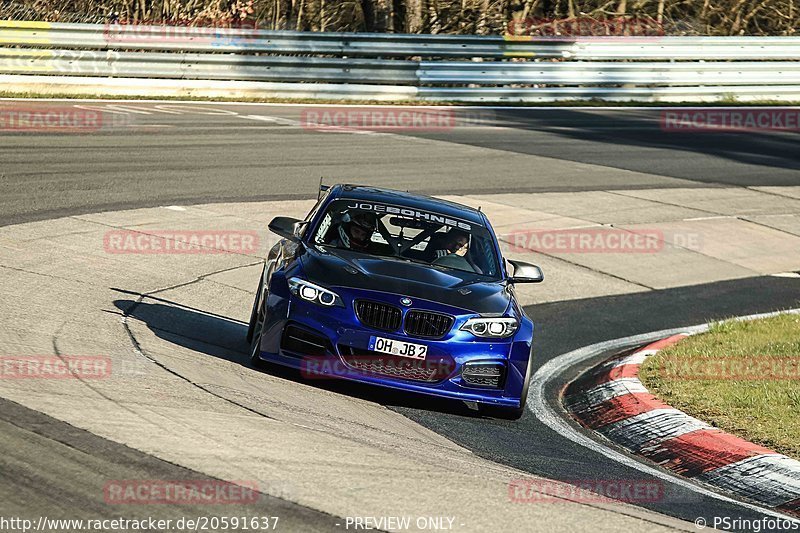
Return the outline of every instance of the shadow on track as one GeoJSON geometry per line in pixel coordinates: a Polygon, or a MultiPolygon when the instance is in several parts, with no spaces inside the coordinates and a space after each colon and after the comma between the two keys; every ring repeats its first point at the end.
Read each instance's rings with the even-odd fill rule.
{"type": "MultiPolygon", "coordinates": [[[[409,408],[474,418],[479,418],[478,414],[461,402],[428,397],[405,392],[399,392],[374,386],[342,380],[305,380],[297,370],[270,363],[263,368],[255,369],[249,359],[249,344],[245,339],[247,324],[226,317],[153,296],[144,296],[140,302],[135,299],[114,300],[114,304],[124,315],[144,323],[159,338],[202,354],[234,362],[252,369],[256,372],[262,371],[274,377],[316,387],[328,391],[349,396],[395,408],[409,408]]],[[[120,289],[113,289],[118,292],[137,296],[141,295],[120,289]]]]}
{"type": "MultiPolygon", "coordinates": [[[[524,122],[506,110],[497,111],[498,119],[514,128],[547,132],[571,139],[643,148],[656,148],[664,150],[699,153],[755,166],[800,170],[800,160],[797,156],[800,145],[800,138],[796,134],[770,130],[737,132],[684,130],[668,127],[664,113],[686,113],[690,111],[676,108],[668,111],[655,111],[617,115],[612,118],[601,116],[584,111],[563,110],[555,119],[538,118],[533,124],[524,122]]],[[[744,182],[739,185],[769,185],[761,180],[757,182],[744,182]]],[[[689,178],[704,181],[702,176],[693,176],[689,178]]],[[[704,108],[713,113],[715,108],[704,108]]]]}
{"type": "MultiPolygon", "coordinates": [[[[730,186],[796,186],[800,169],[800,137],[796,131],[771,130],[732,132],[713,130],[701,131],[668,127],[660,109],[619,109],[612,111],[600,109],[542,109],[504,108],[484,112],[484,124],[501,128],[489,135],[477,128],[456,128],[445,133],[428,133],[410,134],[450,142],[518,153],[598,165],[689,180],[703,184],[722,184],[730,186]]],[[[531,168],[527,179],[534,180],[538,177],[531,168]]],[[[680,113],[682,108],[675,108],[668,111],[680,113]]],[[[708,106],[709,111],[714,112],[717,108],[708,106]]],[[[564,183],[565,191],[570,184],[564,183]]]]}

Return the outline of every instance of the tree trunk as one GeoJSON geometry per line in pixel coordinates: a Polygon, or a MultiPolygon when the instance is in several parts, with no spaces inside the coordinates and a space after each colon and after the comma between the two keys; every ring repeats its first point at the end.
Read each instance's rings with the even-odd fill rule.
{"type": "Polygon", "coordinates": [[[405,33],[410,31],[407,22],[406,2],[403,0],[391,0],[391,14],[390,18],[392,31],[395,33],[405,33]]]}
{"type": "Polygon", "coordinates": [[[360,3],[364,21],[364,31],[369,32],[375,32],[375,12],[372,0],[361,0],[360,3]]]}
{"type": "Polygon", "coordinates": [[[486,34],[488,29],[490,8],[490,0],[483,0],[481,10],[477,31],[478,34],[486,34]]]}
{"type": "Polygon", "coordinates": [[[428,30],[428,10],[427,8],[428,0],[407,0],[408,18],[408,31],[412,33],[426,33],[428,30]]]}
{"type": "Polygon", "coordinates": [[[299,4],[297,8],[297,17],[295,27],[295,31],[303,31],[304,4],[304,0],[298,0],[299,4]]]}

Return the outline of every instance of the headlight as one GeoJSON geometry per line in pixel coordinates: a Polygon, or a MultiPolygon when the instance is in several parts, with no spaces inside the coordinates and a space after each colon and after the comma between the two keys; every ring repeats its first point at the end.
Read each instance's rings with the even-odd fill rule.
{"type": "Polygon", "coordinates": [[[312,302],[327,307],[337,306],[344,307],[342,300],[337,294],[329,290],[314,284],[308,281],[297,278],[289,278],[288,283],[291,293],[307,301],[312,302]]]}
{"type": "Polygon", "coordinates": [[[468,331],[477,337],[488,338],[504,338],[512,335],[518,330],[518,323],[516,319],[512,318],[471,318],[460,328],[465,331],[468,331]]]}

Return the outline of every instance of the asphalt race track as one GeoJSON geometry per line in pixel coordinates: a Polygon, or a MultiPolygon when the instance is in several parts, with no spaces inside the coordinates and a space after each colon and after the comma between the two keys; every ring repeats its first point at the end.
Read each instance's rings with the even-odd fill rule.
{"type": "MultiPolygon", "coordinates": [[[[784,236],[790,251],[800,233],[794,217],[800,180],[800,138],[794,133],[675,133],[662,130],[660,109],[557,109],[489,108],[458,111],[464,123],[447,131],[418,131],[363,133],[317,131],[302,124],[302,106],[167,103],[43,102],[34,105],[94,108],[117,121],[95,132],[0,131],[0,227],[112,211],[204,204],[306,200],[314,197],[318,181],[370,184],[434,195],[476,197],[514,205],[516,195],[543,195],[542,205],[560,201],[558,215],[605,224],[605,216],[621,216],[613,204],[594,203],[593,211],[573,198],[607,198],[611,201],[648,202],[651,207],[629,211],[630,223],[670,223],[674,220],[728,223],[752,222],[784,236]],[[694,196],[708,191],[743,195],[735,214],[704,204],[694,196]],[[772,219],[772,201],[788,206],[780,222],[772,219]],[[668,192],[681,193],[681,204],[670,199],[668,192]]],[[[555,276],[555,289],[529,289],[526,310],[536,324],[536,368],[556,356],[595,342],[663,329],[693,325],[713,319],[800,307],[800,278],[776,273],[800,267],[763,245],[764,264],[740,267],[753,259],[745,256],[725,275],[712,275],[722,267],[681,271],[681,261],[649,264],[653,274],[632,274],[583,259],[540,258],[547,275],[561,271],[571,275],[555,276]]],[[[166,479],[198,475],[177,465],[72,426],[8,400],[0,399],[2,450],[35,449],[37,453],[7,455],[0,462],[0,499],[35,515],[80,502],[87,468],[111,477],[166,479]],[[66,443],[69,453],[56,462],[48,452],[66,443]],[[43,485],[58,486],[49,495],[43,485]],[[11,488],[9,479],[25,481],[11,488]]],[[[523,472],[558,480],[643,479],[649,475],[605,458],[550,430],[529,411],[517,422],[478,418],[463,405],[337,384],[322,391],[378,403],[442,437],[479,457],[523,472]]],[[[158,306],[171,304],[168,291],[161,302],[119,288],[115,304],[124,316],[144,321],[155,334],[209,358],[216,352],[200,345],[220,344],[233,353],[232,360],[246,358],[242,339],[217,341],[217,337],[241,335],[241,319],[204,320],[190,313],[180,317],[158,306]],[[198,327],[192,344],[173,341],[182,331],[182,321],[198,327]]],[[[756,510],[675,485],[658,501],[640,504],[649,511],[690,522],[699,517],[729,516],[754,519],[764,516],[756,510]]],[[[262,505],[286,517],[287,531],[337,529],[338,518],[305,505],[270,496],[262,505]]],[[[555,406],[560,389],[583,368],[572,368],[547,390],[547,401],[555,406]]],[[[201,513],[196,509],[164,509],[165,516],[201,513]]],[[[651,513],[641,516],[643,530],[656,523],[651,513]]],[[[30,107],[35,104],[5,101],[0,108],[30,107]]],[[[592,531],[592,523],[579,523],[579,530],[592,531]]],[[[0,246],[15,243],[0,236],[0,246]]],[[[257,260],[245,265],[255,273],[257,260]]],[[[689,528],[675,521],[667,527],[689,528]]],[[[294,376],[276,376],[291,383],[294,376]]]]}
{"type": "Polygon", "coordinates": [[[174,114],[173,104],[161,105],[163,112],[147,111],[148,104],[119,104],[110,109],[104,104],[83,104],[107,113],[105,121],[120,120],[121,126],[110,125],[96,133],[49,137],[28,133],[4,134],[2,148],[2,224],[6,224],[93,211],[183,203],[309,198],[322,175],[331,182],[343,181],[394,187],[432,194],[573,191],[670,187],[731,186],[736,187],[798,185],[800,139],[790,133],[711,134],[706,132],[667,134],[660,127],[660,110],[524,109],[478,109],[466,112],[468,126],[441,132],[410,132],[406,135],[445,143],[403,143],[400,151],[390,137],[366,136],[354,144],[350,136],[333,133],[322,135],[301,126],[302,107],[227,106],[188,106],[197,113],[174,114]],[[476,148],[471,151],[447,149],[451,143],[476,148]]]}

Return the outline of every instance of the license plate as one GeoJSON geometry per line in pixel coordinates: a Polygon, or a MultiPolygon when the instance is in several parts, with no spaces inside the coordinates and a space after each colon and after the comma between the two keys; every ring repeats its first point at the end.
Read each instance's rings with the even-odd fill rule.
{"type": "Polygon", "coordinates": [[[378,352],[421,360],[425,359],[427,352],[427,346],[423,345],[404,342],[381,337],[371,336],[369,344],[369,350],[378,352]]]}

